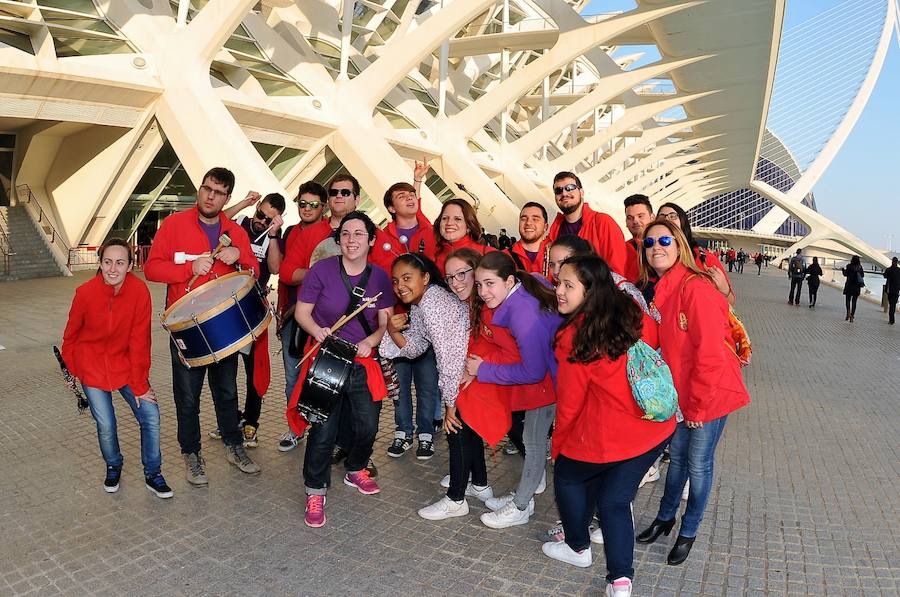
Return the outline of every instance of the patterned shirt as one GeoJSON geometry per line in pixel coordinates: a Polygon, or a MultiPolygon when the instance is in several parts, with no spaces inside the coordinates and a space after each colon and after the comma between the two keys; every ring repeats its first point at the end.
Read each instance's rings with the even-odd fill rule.
{"type": "Polygon", "coordinates": [[[430,285],[425,291],[419,303],[411,307],[409,326],[402,334],[407,344],[402,348],[397,347],[389,333],[383,336],[379,351],[382,356],[389,358],[415,358],[423,354],[430,344],[434,348],[438,374],[438,386],[445,406],[454,406],[463,375],[468,348],[469,332],[470,327],[468,305],[446,290],[436,285],[430,285]]]}

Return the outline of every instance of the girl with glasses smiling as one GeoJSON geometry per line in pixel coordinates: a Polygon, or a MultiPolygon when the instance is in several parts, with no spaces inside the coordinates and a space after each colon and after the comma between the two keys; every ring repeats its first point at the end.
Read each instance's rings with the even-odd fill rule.
{"type": "Polygon", "coordinates": [[[714,284],[712,276],[696,264],[688,241],[679,226],[661,217],[644,231],[643,249],[639,255],[642,281],[657,276],[654,303],[660,312],[659,340],[661,351],[669,365],[678,395],[679,409],[677,426],[669,448],[670,458],[663,495],[657,516],[651,525],[636,538],[639,543],[653,543],[663,534],[669,535],[674,525],[684,484],[690,480],[688,499],[678,536],[667,560],[670,565],[679,565],[689,556],[712,488],[715,451],[729,414],[749,403],[750,399],[741,376],[741,364],[732,348],[733,342],[728,322],[728,303],[714,284]]]}

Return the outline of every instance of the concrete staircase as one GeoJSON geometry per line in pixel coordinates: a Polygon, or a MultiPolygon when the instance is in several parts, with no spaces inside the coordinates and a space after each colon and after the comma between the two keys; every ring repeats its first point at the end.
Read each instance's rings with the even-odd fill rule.
{"type": "Polygon", "coordinates": [[[6,235],[15,254],[11,255],[9,259],[9,271],[3,271],[3,262],[0,262],[0,281],[5,281],[34,278],[62,276],[66,274],[54,258],[44,238],[43,232],[39,229],[23,205],[11,207],[0,207],[0,227],[6,235]]]}

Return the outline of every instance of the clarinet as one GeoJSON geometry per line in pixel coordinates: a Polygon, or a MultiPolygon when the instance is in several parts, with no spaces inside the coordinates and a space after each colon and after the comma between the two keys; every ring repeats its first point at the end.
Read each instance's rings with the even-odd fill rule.
{"type": "Polygon", "coordinates": [[[425,241],[424,239],[420,239],[419,247],[418,251],[421,255],[425,253],[425,241]]]}

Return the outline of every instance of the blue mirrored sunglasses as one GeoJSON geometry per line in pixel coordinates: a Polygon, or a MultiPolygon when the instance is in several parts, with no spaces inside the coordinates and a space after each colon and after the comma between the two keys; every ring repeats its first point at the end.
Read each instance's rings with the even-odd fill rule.
{"type": "Polygon", "coordinates": [[[643,243],[644,248],[652,248],[656,244],[657,240],[661,246],[666,247],[670,246],[674,239],[672,236],[661,236],[656,238],[652,237],[648,237],[644,238],[643,243]]]}

